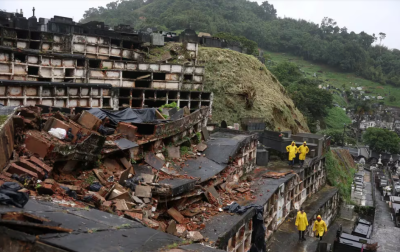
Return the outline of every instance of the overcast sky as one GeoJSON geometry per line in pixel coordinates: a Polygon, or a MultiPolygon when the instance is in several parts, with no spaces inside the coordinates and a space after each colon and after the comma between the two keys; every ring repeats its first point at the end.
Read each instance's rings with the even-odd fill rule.
{"type": "MultiPolygon", "coordinates": [[[[279,17],[286,17],[299,18],[319,24],[325,16],[335,19],[340,27],[346,26],[349,31],[354,31],[357,33],[364,31],[369,34],[383,32],[387,34],[387,38],[382,43],[390,48],[395,48],[400,49],[400,30],[398,26],[400,25],[400,0],[270,0],[269,3],[273,4],[277,12],[279,17]]],[[[32,13],[32,7],[35,6],[36,10],[36,17],[42,17],[49,18],[55,15],[71,17],[77,22],[82,18],[84,11],[92,7],[104,6],[112,0],[0,0],[0,8],[10,12],[14,11],[22,8],[25,16],[29,17],[32,13]]],[[[264,0],[257,0],[260,4],[264,0]]]]}

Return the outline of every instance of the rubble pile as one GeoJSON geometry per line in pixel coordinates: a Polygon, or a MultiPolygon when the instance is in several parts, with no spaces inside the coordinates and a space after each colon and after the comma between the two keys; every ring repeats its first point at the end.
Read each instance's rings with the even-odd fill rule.
{"type": "Polygon", "coordinates": [[[204,240],[199,231],[205,228],[209,219],[223,211],[223,207],[231,204],[236,201],[249,201],[255,198],[251,189],[252,177],[239,181],[241,164],[229,157],[229,163],[219,163],[207,158],[207,143],[203,141],[206,137],[197,131],[194,138],[185,137],[178,145],[171,144],[167,146],[162,142],[157,147],[144,152],[145,145],[135,142],[139,139],[151,141],[151,137],[141,135],[133,124],[119,121],[116,125],[109,124],[108,117],[101,119],[86,111],[76,114],[66,114],[59,112],[42,113],[40,107],[22,107],[17,109],[12,119],[15,130],[14,148],[12,159],[0,175],[0,185],[9,182],[16,182],[32,197],[56,202],[63,206],[83,208],[94,208],[121,216],[141,223],[148,227],[198,242],[204,240]],[[138,154],[141,148],[143,155],[138,154]]]}

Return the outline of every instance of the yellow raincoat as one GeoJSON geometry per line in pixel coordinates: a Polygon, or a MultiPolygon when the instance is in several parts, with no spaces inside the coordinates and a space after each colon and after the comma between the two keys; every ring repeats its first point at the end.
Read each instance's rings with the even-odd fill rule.
{"type": "Polygon", "coordinates": [[[324,232],[326,233],[327,231],[327,227],[325,222],[321,219],[321,221],[316,220],[314,223],[313,228],[314,233],[316,231],[317,231],[316,234],[320,235],[318,236],[323,236],[324,232]]]}
{"type": "Polygon", "coordinates": [[[302,211],[298,211],[295,224],[297,227],[299,231],[305,231],[307,226],[308,226],[308,221],[307,216],[305,212],[303,213],[300,212],[302,211]]]}
{"type": "Polygon", "coordinates": [[[309,152],[309,148],[306,144],[306,146],[302,145],[299,147],[298,148],[298,153],[300,153],[299,158],[299,160],[305,160],[306,156],[306,154],[310,153],[309,152]]]}
{"type": "Polygon", "coordinates": [[[292,144],[287,146],[286,149],[289,154],[289,161],[292,161],[296,156],[296,154],[298,151],[297,145],[296,147],[294,140],[292,143],[292,144]]]}

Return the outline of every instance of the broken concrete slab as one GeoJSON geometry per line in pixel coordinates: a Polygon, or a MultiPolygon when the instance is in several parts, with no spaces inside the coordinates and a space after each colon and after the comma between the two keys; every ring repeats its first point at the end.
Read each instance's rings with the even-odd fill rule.
{"type": "Polygon", "coordinates": [[[121,163],[122,163],[126,170],[127,169],[128,169],[132,167],[132,164],[124,157],[122,158],[120,158],[121,163]]]}
{"type": "Polygon", "coordinates": [[[190,115],[190,110],[186,105],[183,109],[184,111],[184,115],[190,115]]]}
{"type": "Polygon", "coordinates": [[[172,115],[170,115],[170,119],[175,121],[176,120],[181,119],[184,115],[184,111],[185,110],[181,109],[172,115]]]}
{"type": "Polygon", "coordinates": [[[187,229],[186,224],[177,224],[176,227],[176,234],[177,236],[185,238],[187,234],[187,229]]]}
{"type": "Polygon", "coordinates": [[[104,164],[107,168],[109,171],[114,172],[115,172],[122,169],[120,164],[114,159],[112,159],[108,158],[104,160],[104,164]]]}
{"type": "Polygon", "coordinates": [[[134,148],[140,146],[135,142],[131,141],[125,138],[121,138],[114,141],[114,142],[118,147],[121,150],[125,150],[134,148]]]}
{"type": "Polygon", "coordinates": [[[156,156],[157,157],[162,160],[165,161],[165,158],[163,154],[161,153],[157,153],[156,156]]]}
{"type": "Polygon", "coordinates": [[[104,174],[102,170],[98,169],[93,169],[93,173],[95,174],[99,181],[103,186],[107,185],[108,183],[104,178],[104,176],[103,178],[104,174]]]}
{"type": "Polygon", "coordinates": [[[121,191],[117,189],[114,189],[109,196],[108,199],[109,200],[123,199],[127,202],[133,201],[132,200],[132,199],[129,193],[130,192],[125,191],[121,191]]]}
{"type": "Polygon", "coordinates": [[[134,202],[139,204],[143,204],[143,201],[139,198],[137,196],[133,195],[132,198],[134,202]]]}
{"type": "Polygon", "coordinates": [[[167,149],[168,155],[169,158],[174,159],[174,158],[179,159],[180,157],[180,147],[178,146],[174,147],[176,146],[169,146],[165,149],[167,149]]]}
{"type": "Polygon", "coordinates": [[[97,131],[98,128],[102,122],[101,120],[92,114],[86,111],[83,111],[77,122],[88,129],[97,131]]]}
{"type": "Polygon", "coordinates": [[[195,242],[199,242],[199,241],[203,240],[203,237],[199,231],[188,231],[187,234],[187,238],[195,242]]]}
{"type": "Polygon", "coordinates": [[[167,212],[172,218],[178,222],[178,223],[183,224],[186,222],[185,218],[179,211],[172,207],[173,208],[168,209],[167,212]]]}
{"type": "Polygon", "coordinates": [[[206,127],[202,127],[201,130],[203,137],[203,138],[205,141],[209,140],[210,136],[208,131],[206,127]]]}
{"type": "Polygon", "coordinates": [[[203,143],[199,143],[197,146],[197,150],[201,152],[203,152],[207,147],[207,145],[203,143]]]}
{"type": "Polygon", "coordinates": [[[135,175],[135,172],[133,167],[131,166],[130,168],[125,170],[125,171],[121,173],[119,183],[120,184],[124,186],[125,186],[125,181],[134,175],[135,175]]]}
{"type": "Polygon", "coordinates": [[[140,179],[144,179],[142,180],[146,183],[153,183],[154,177],[154,175],[150,174],[142,174],[138,176],[139,178],[140,179]]]}
{"type": "Polygon", "coordinates": [[[120,211],[125,211],[130,209],[128,207],[125,200],[123,199],[118,199],[114,201],[115,203],[116,209],[120,211]]]}
{"type": "Polygon", "coordinates": [[[177,225],[175,220],[170,220],[168,224],[168,226],[166,230],[166,232],[170,234],[175,235],[177,234],[177,229],[176,225],[177,225]]]}
{"type": "Polygon", "coordinates": [[[153,153],[149,152],[148,152],[145,157],[145,162],[149,164],[149,165],[158,170],[161,170],[163,167],[165,163],[165,162],[154,155],[153,153]]]}
{"type": "Polygon", "coordinates": [[[150,186],[145,186],[137,185],[135,189],[135,196],[143,198],[150,198],[152,197],[151,188],[150,186]]]}
{"type": "Polygon", "coordinates": [[[168,114],[170,118],[176,113],[177,113],[178,109],[179,108],[173,108],[168,110],[168,114]]]}
{"type": "Polygon", "coordinates": [[[137,132],[137,127],[129,123],[120,122],[117,127],[116,130],[116,132],[121,134],[127,137],[128,140],[133,141],[133,142],[137,140],[136,134],[137,132]]]}

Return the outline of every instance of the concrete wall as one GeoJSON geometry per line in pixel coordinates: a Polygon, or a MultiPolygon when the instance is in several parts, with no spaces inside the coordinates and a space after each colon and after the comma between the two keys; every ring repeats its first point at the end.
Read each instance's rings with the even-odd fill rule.
{"type": "Polygon", "coordinates": [[[12,118],[13,114],[10,114],[7,119],[0,127],[0,144],[2,151],[0,151],[0,172],[1,172],[9,161],[11,157],[14,147],[14,134],[15,134],[13,121],[12,118]]]}
{"type": "Polygon", "coordinates": [[[282,189],[277,189],[264,206],[264,222],[267,230],[266,239],[269,239],[273,232],[279,228],[279,226],[294,209],[299,209],[306,199],[310,197],[321,189],[326,184],[326,174],[325,159],[323,158],[316,162],[310,167],[305,168],[292,178],[288,180],[279,187],[282,189]],[[278,198],[283,197],[279,195],[282,190],[284,199],[282,212],[282,217],[278,217],[278,198]]]}
{"type": "Polygon", "coordinates": [[[60,82],[110,84],[114,87],[135,88],[148,88],[178,90],[203,90],[204,72],[204,66],[185,66],[177,64],[140,63],[137,61],[127,61],[104,59],[93,59],[81,57],[77,57],[71,54],[67,55],[41,55],[26,51],[17,52],[6,50],[0,48],[0,79],[6,80],[37,81],[60,82]]]}

